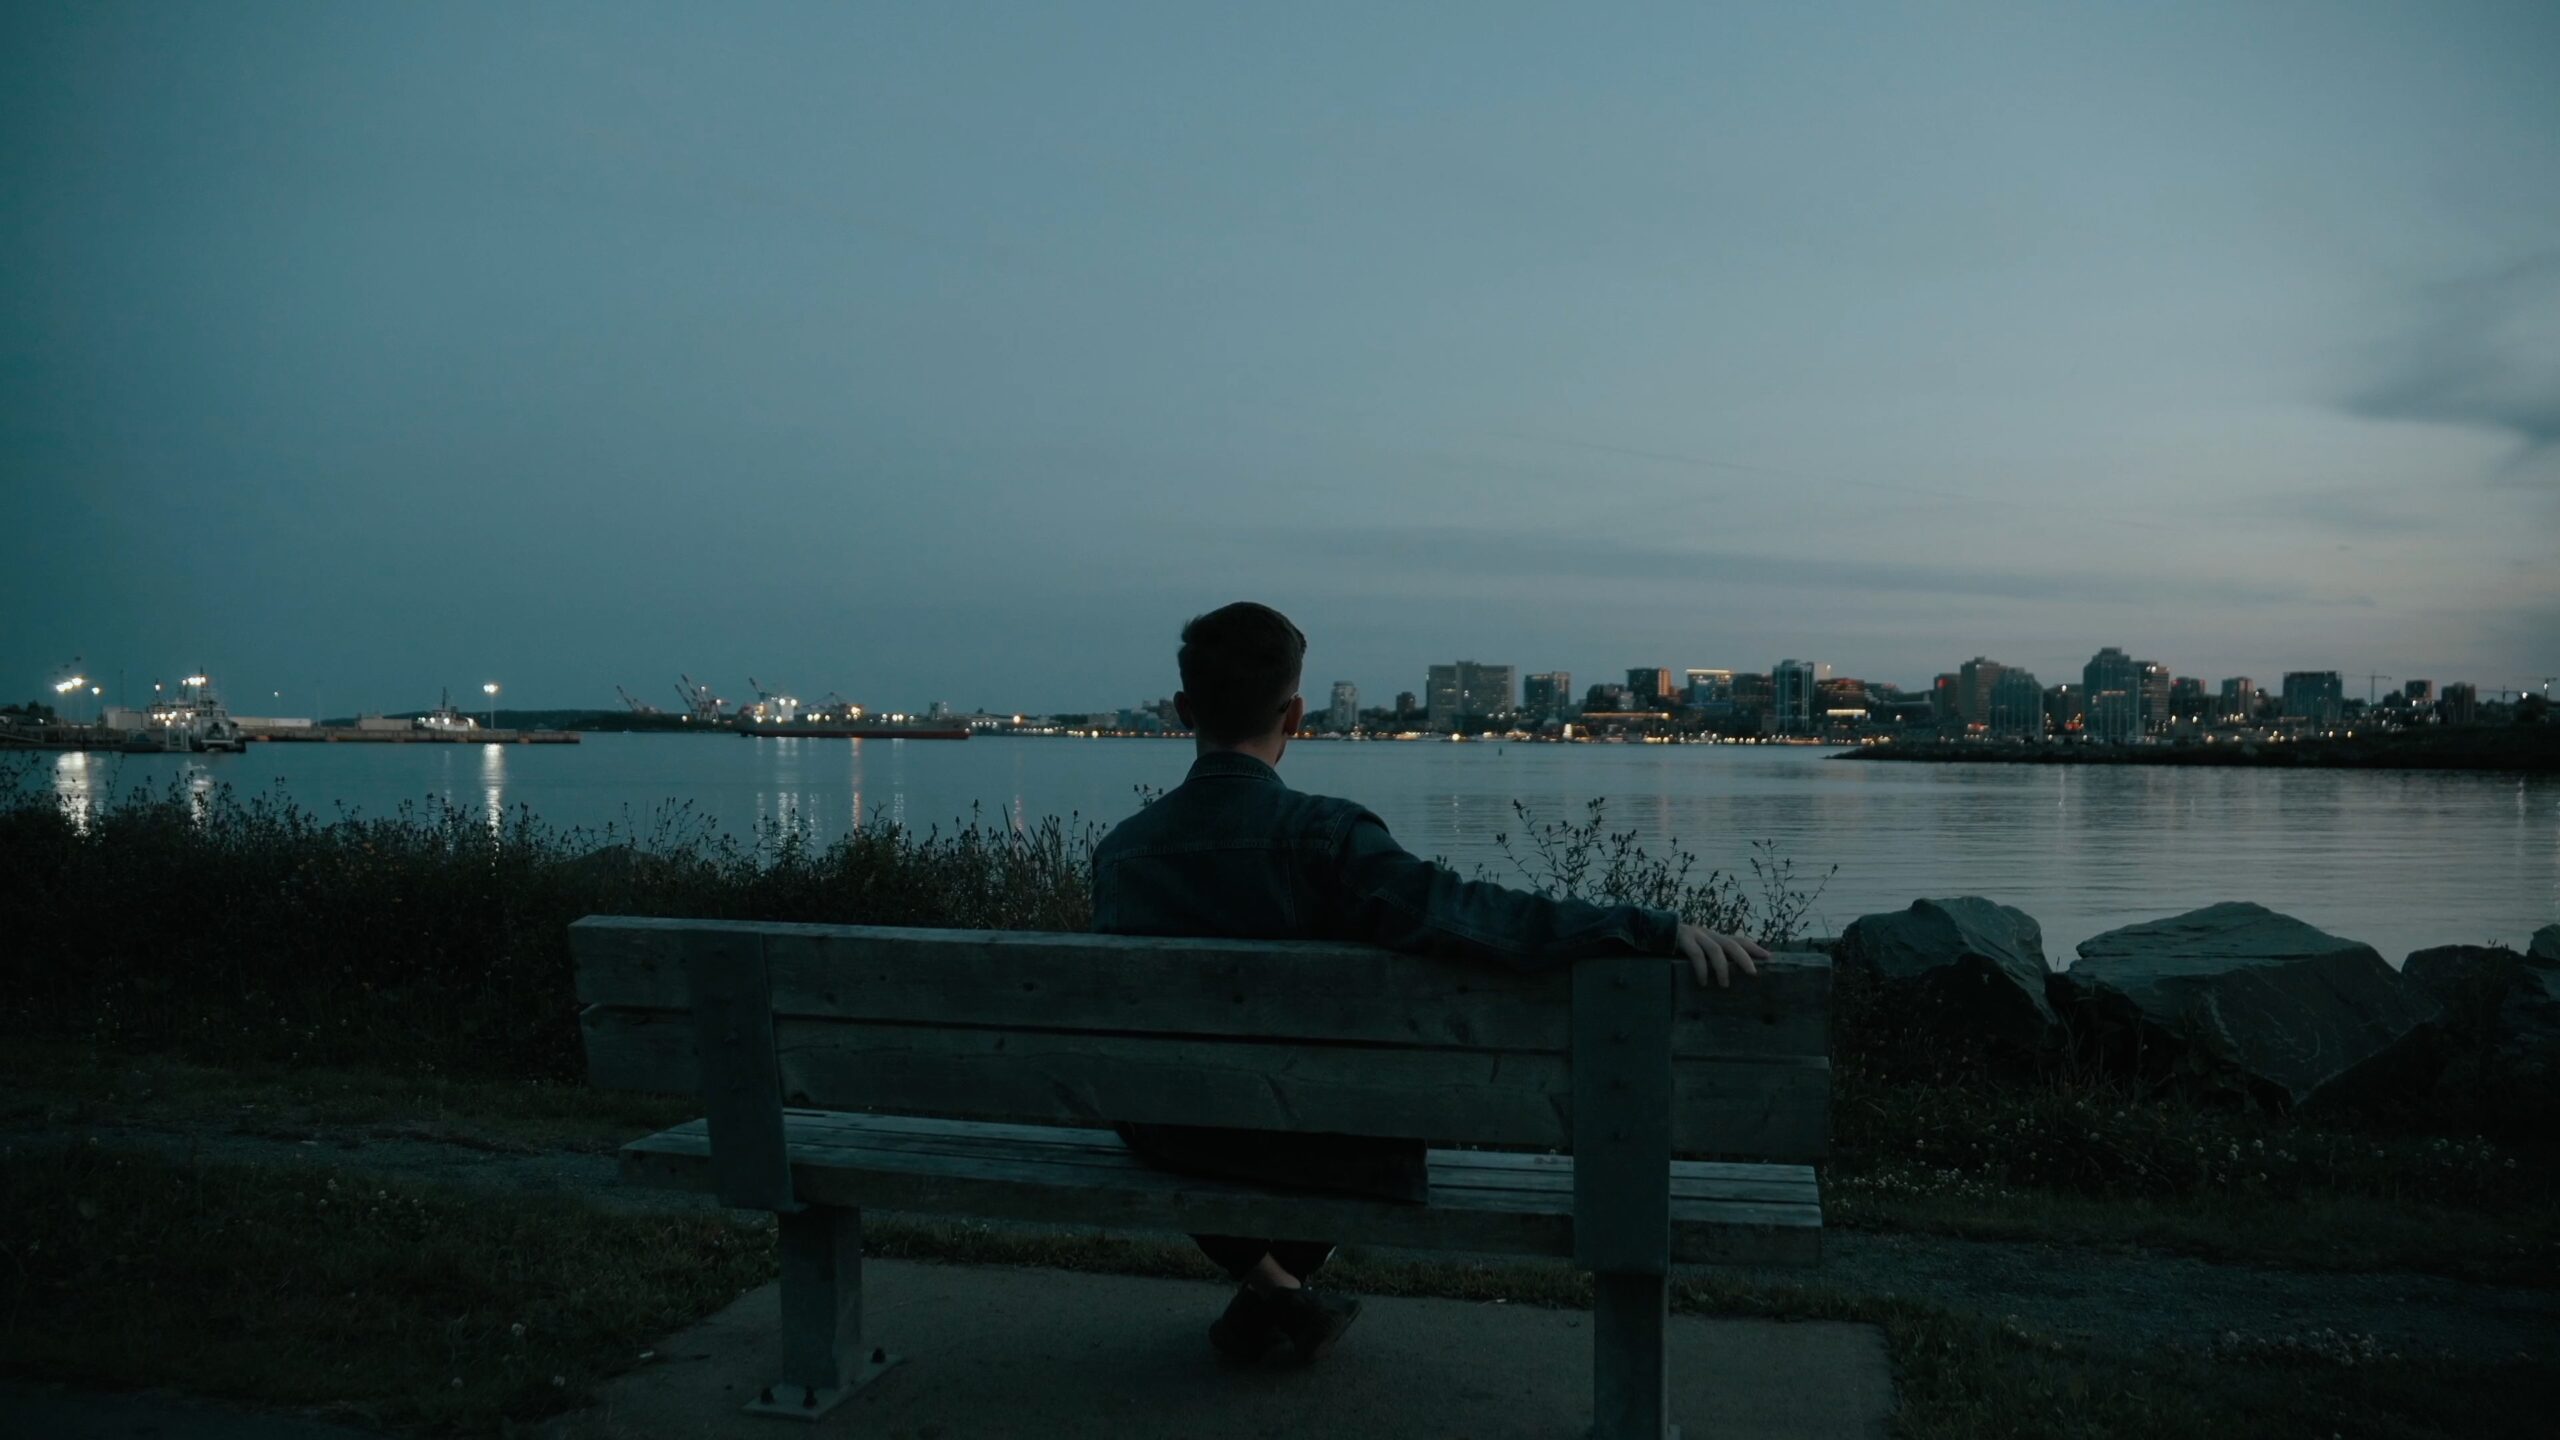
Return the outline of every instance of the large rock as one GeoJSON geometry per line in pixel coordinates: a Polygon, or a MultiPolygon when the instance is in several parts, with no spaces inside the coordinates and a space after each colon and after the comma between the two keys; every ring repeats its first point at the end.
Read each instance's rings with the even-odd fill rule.
{"type": "Polygon", "coordinates": [[[2532,963],[2548,966],[2560,966],[2560,922],[2543,927],[2535,932],[2531,939],[2527,954],[2532,963]]]}
{"type": "Polygon", "coordinates": [[[2043,951],[2039,924],[2023,912],[1980,897],[1915,900],[1907,910],[1862,916],[1846,930],[1834,950],[1834,963],[1844,970],[1872,972],[1898,1002],[1910,1004],[1909,1015],[1939,1030],[1974,1039],[2016,1056],[2039,1058],[2061,1048],[2064,1033],[2045,993],[2051,969],[2043,951]]]}
{"type": "Polygon", "coordinates": [[[2485,1047],[2494,1041],[2498,1014],[2524,967],[2523,956],[2502,946],[2447,945],[2413,952],[2402,965],[2403,979],[2432,996],[2441,1005],[2445,1029],[2460,1045],[2485,1047]]]}
{"type": "Polygon", "coordinates": [[[2413,952],[2402,966],[2404,978],[2439,1001],[2457,1052],[2456,1072],[2448,1079],[2501,1091],[2525,1086],[2546,1090],[2560,1077],[2560,968],[2540,964],[2503,947],[2453,945],[2413,952]]]}
{"type": "Polygon", "coordinates": [[[2253,903],[2227,902],[2166,919],[2120,928],[2081,943],[2078,963],[2055,976],[2050,992],[2058,1008],[2106,1063],[2205,1092],[2240,1092],[2274,1109],[2350,1098],[2396,1084],[2428,1084],[2442,1060],[2437,1045],[2441,1005],[2393,971],[2373,947],[2337,937],[2253,903]]]}

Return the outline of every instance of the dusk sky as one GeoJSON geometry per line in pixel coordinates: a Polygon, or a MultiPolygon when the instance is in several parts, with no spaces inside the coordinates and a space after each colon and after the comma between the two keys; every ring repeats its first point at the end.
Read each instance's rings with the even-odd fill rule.
{"type": "Polygon", "coordinates": [[[0,17],[0,699],[34,697],[72,656],[128,693],[204,666],[243,713],[413,709],[499,679],[511,704],[614,705],[614,685],[671,706],[675,675],[898,706],[1097,709],[1169,694],[1181,620],[1236,597],[1279,605],[1310,633],[1309,697],[1347,678],[1375,705],[1457,657],[1613,680],[1636,664],[1764,669],[1783,656],[1915,686],[1978,652],[2063,682],[2105,644],[2208,679],[2313,668],[2515,687],[2560,667],[2560,11],[2551,3],[1914,6],[1077,5],[23,4],[0,17]]]}

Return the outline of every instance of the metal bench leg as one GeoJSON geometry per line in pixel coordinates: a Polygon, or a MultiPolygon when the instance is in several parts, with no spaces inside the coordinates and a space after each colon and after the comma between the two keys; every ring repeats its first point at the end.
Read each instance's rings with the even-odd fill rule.
{"type": "Polygon", "coordinates": [[[1595,1296],[1594,1336],[1595,1418],[1592,1433],[1596,1440],[1678,1440],[1678,1428],[1670,1423],[1666,1347],[1667,1313],[1667,1276],[1656,1274],[1599,1272],[1594,1274],[1595,1296]]]}
{"type": "Polygon", "coordinates": [[[746,1407],[748,1413],[816,1420],[899,1361],[880,1349],[865,1349],[862,1331],[862,1257],[860,1212],[856,1209],[816,1206],[779,1215],[780,1289],[783,1360],[781,1378],[746,1407]]]}

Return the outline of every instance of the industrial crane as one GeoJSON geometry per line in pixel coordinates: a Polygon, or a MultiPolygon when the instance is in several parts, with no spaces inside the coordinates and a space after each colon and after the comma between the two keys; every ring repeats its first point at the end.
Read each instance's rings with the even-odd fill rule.
{"type": "Polygon", "coordinates": [[[645,703],[632,694],[625,688],[617,684],[617,693],[634,715],[656,715],[662,713],[658,708],[645,703]]]}
{"type": "Polygon", "coordinates": [[[768,691],[754,676],[748,676],[750,687],[757,693],[756,707],[759,719],[789,721],[796,717],[800,702],[793,697],[768,691]]]}
{"type": "Polygon", "coordinates": [[[677,690],[684,703],[687,716],[694,721],[707,724],[718,722],[721,702],[708,686],[693,682],[689,674],[681,674],[677,690]]]}
{"type": "Polygon", "coordinates": [[[2368,673],[2368,702],[2369,708],[2375,703],[2377,694],[2376,687],[2379,681],[2393,679],[2393,676],[2376,673],[2368,673]]]}

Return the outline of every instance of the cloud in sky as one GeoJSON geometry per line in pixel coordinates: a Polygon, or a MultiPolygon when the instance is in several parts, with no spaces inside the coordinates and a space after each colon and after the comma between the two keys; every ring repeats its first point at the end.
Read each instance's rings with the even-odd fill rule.
{"type": "MultiPolygon", "coordinates": [[[[1982,599],[2050,604],[2143,606],[2178,600],[2193,590],[2188,576],[2107,567],[2031,568],[1990,555],[1963,562],[1810,558],[1800,553],[1697,547],[1540,531],[1436,526],[1408,528],[1315,529],[1272,537],[1349,576],[1394,568],[1449,578],[1497,576],[1506,581],[1667,581],[1883,596],[1982,599]]],[[[2260,605],[2289,604],[2312,598],[2300,584],[2242,579],[2215,587],[2215,595],[2225,603],[2260,605]]]]}
{"type": "Polygon", "coordinates": [[[2481,428],[2514,438],[2521,446],[2520,461],[2560,445],[2560,250],[2552,250],[2484,273],[2430,287],[2417,297],[2417,317],[2377,366],[2380,373],[2346,399],[2348,412],[2367,418],[2481,428]]]}

